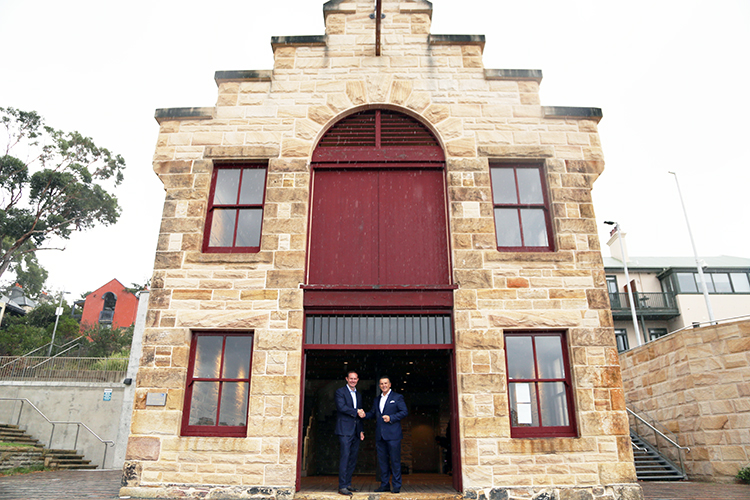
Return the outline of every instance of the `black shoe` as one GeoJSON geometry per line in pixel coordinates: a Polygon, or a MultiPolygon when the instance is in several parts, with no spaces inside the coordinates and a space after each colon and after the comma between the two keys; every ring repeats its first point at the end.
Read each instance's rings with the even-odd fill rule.
{"type": "Polygon", "coordinates": [[[394,489],[393,488],[392,493],[396,494],[400,493],[400,489],[396,488],[398,489],[394,489]]]}
{"type": "Polygon", "coordinates": [[[386,492],[390,491],[390,487],[388,485],[384,486],[381,485],[381,486],[375,489],[374,491],[377,492],[386,492]]]}
{"type": "Polygon", "coordinates": [[[347,489],[351,492],[356,492],[360,491],[358,489],[351,486],[347,487],[347,489]]]}
{"type": "Polygon", "coordinates": [[[353,495],[351,491],[349,489],[345,488],[338,490],[338,493],[342,495],[351,496],[353,495]]]}

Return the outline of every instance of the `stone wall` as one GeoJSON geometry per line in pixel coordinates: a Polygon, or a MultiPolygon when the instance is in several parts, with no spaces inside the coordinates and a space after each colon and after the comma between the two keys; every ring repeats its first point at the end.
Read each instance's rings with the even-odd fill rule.
{"type": "Polygon", "coordinates": [[[628,405],[644,411],[651,417],[665,426],[679,438],[679,444],[691,448],[686,454],[686,467],[689,478],[723,482],[732,481],[740,468],[747,466],[750,459],[750,321],[745,321],[683,330],[621,354],[622,374],[628,405]]]}
{"type": "Polygon", "coordinates": [[[124,493],[136,495],[166,485],[229,485],[236,488],[276,488],[282,495],[294,488],[298,447],[303,315],[301,283],[305,283],[305,268],[311,155],[318,139],[334,122],[351,113],[376,106],[396,110],[418,118],[431,129],[445,150],[455,301],[455,331],[463,484],[467,492],[519,486],[535,493],[554,487],[596,488],[635,481],[623,394],[590,188],[604,167],[597,131],[598,111],[586,108],[552,108],[539,105],[539,71],[483,69],[483,36],[430,35],[431,7],[428,2],[385,0],[381,56],[375,57],[372,1],[326,3],[326,37],[275,38],[273,71],[217,72],[218,99],[215,107],[156,111],[161,126],[153,166],[167,191],[136,391],[124,493]],[[571,358],[579,438],[511,439],[503,335],[505,329],[565,329],[571,358]],[[191,329],[253,330],[255,341],[247,439],[180,437],[180,426],[191,329]],[[261,159],[269,165],[261,251],[253,254],[209,254],[200,252],[213,160],[261,159]],[[496,251],[489,160],[534,161],[544,166],[554,222],[555,251],[530,253],[496,251]],[[167,392],[166,407],[145,407],[147,392],[167,392]]]}

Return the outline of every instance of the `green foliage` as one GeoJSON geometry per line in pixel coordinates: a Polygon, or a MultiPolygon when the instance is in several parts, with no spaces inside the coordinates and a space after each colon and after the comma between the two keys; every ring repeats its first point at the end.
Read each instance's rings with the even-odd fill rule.
{"type": "Polygon", "coordinates": [[[746,466],[739,471],[736,477],[742,482],[747,483],[745,484],[750,484],[750,466],[746,466]]]}
{"type": "Polygon", "coordinates": [[[107,371],[123,371],[127,370],[129,360],[130,350],[128,348],[114,354],[105,359],[102,360],[95,363],[93,369],[107,371]]]}
{"type": "MultiPolygon", "coordinates": [[[[88,338],[90,342],[86,347],[86,356],[91,357],[109,357],[117,353],[121,353],[127,351],[129,356],[129,351],[132,340],[134,327],[132,326],[125,328],[109,328],[101,325],[97,325],[85,329],[82,334],[88,338]]],[[[122,354],[125,358],[127,355],[122,354]]]]}
{"type": "Polygon", "coordinates": [[[15,475],[46,471],[53,470],[46,467],[42,464],[39,465],[34,465],[27,467],[19,467],[11,469],[4,470],[0,470],[0,476],[11,476],[15,475]]]}
{"type": "Polygon", "coordinates": [[[115,187],[122,182],[125,163],[123,158],[95,145],[92,139],[75,132],[64,132],[45,125],[38,113],[0,107],[0,123],[5,128],[6,144],[4,152],[0,150],[0,250],[0,277],[20,255],[35,252],[52,234],[67,240],[74,231],[89,229],[99,224],[110,225],[116,222],[121,212],[116,197],[105,189],[104,181],[115,187]],[[10,155],[14,149],[20,149],[20,156],[10,155]]]}
{"type": "MultiPolygon", "coordinates": [[[[12,356],[23,355],[50,342],[55,322],[55,312],[57,305],[49,303],[40,305],[24,316],[13,316],[6,313],[0,326],[0,355],[12,356]]],[[[63,303],[63,314],[60,318],[57,326],[55,345],[61,345],[79,336],[79,323],[70,316],[70,307],[63,303]]],[[[39,355],[46,355],[46,352],[40,352],[39,355]]]]}

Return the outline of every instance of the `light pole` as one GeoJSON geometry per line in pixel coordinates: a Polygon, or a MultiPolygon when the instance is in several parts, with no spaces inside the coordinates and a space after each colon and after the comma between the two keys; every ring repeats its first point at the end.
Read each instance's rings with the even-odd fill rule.
{"type": "Polygon", "coordinates": [[[707,309],[710,322],[714,325],[715,321],[711,304],[708,290],[699,257],[696,248],[691,230],[686,209],[682,195],[676,172],[669,171],[674,177],[677,187],[689,235],[700,280],[703,294],[707,309]]]}
{"type": "Polygon", "coordinates": [[[51,357],[52,349],[53,349],[57,326],[58,326],[59,318],[63,313],[62,302],[63,304],[63,299],[64,295],[71,292],[62,291],[61,294],[59,306],[56,309],[55,316],[56,314],[56,319],[52,334],[52,338],[50,344],[48,352],[48,357],[51,357]]]}
{"type": "Polygon", "coordinates": [[[615,226],[619,242],[623,262],[629,300],[633,324],[635,331],[637,341],[639,346],[643,345],[643,340],[641,336],[636,313],[634,297],[630,280],[625,254],[619,223],[612,221],[605,221],[604,224],[615,226]]]}

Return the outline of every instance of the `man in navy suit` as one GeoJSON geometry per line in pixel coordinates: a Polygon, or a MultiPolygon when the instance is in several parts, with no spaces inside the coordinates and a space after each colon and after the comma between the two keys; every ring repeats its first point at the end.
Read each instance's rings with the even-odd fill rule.
{"type": "Polygon", "coordinates": [[[346,377],[346,385],[335,391],[335,402],[337,410],[335,433],[339,438],[340,447],[339,480],[339,494],[351,496],[353,491],[357,491],[351,484],[352,477],[356,464],[360,441],[364,439],[363,424],[360,415],[364,416],[362,397],[356,388],[359,379],[356,371],[349,371],[346,377]]]}
{"type": "Polygon", "coordinates": [[[403,435],[400,421],[409,414],[403,396],[391,391],[391,382],[388,377],[380,377],[379,384],[382,394],[375,398],[371,411],[365,414],[365,418],[376,418],[376,448],[381,477],[381,485],[374,491],[379,492],[389,491],[389,480],[392,475],[392,493],[399,493],[402,485],[401,468],[401,442],[403,435]]]}

